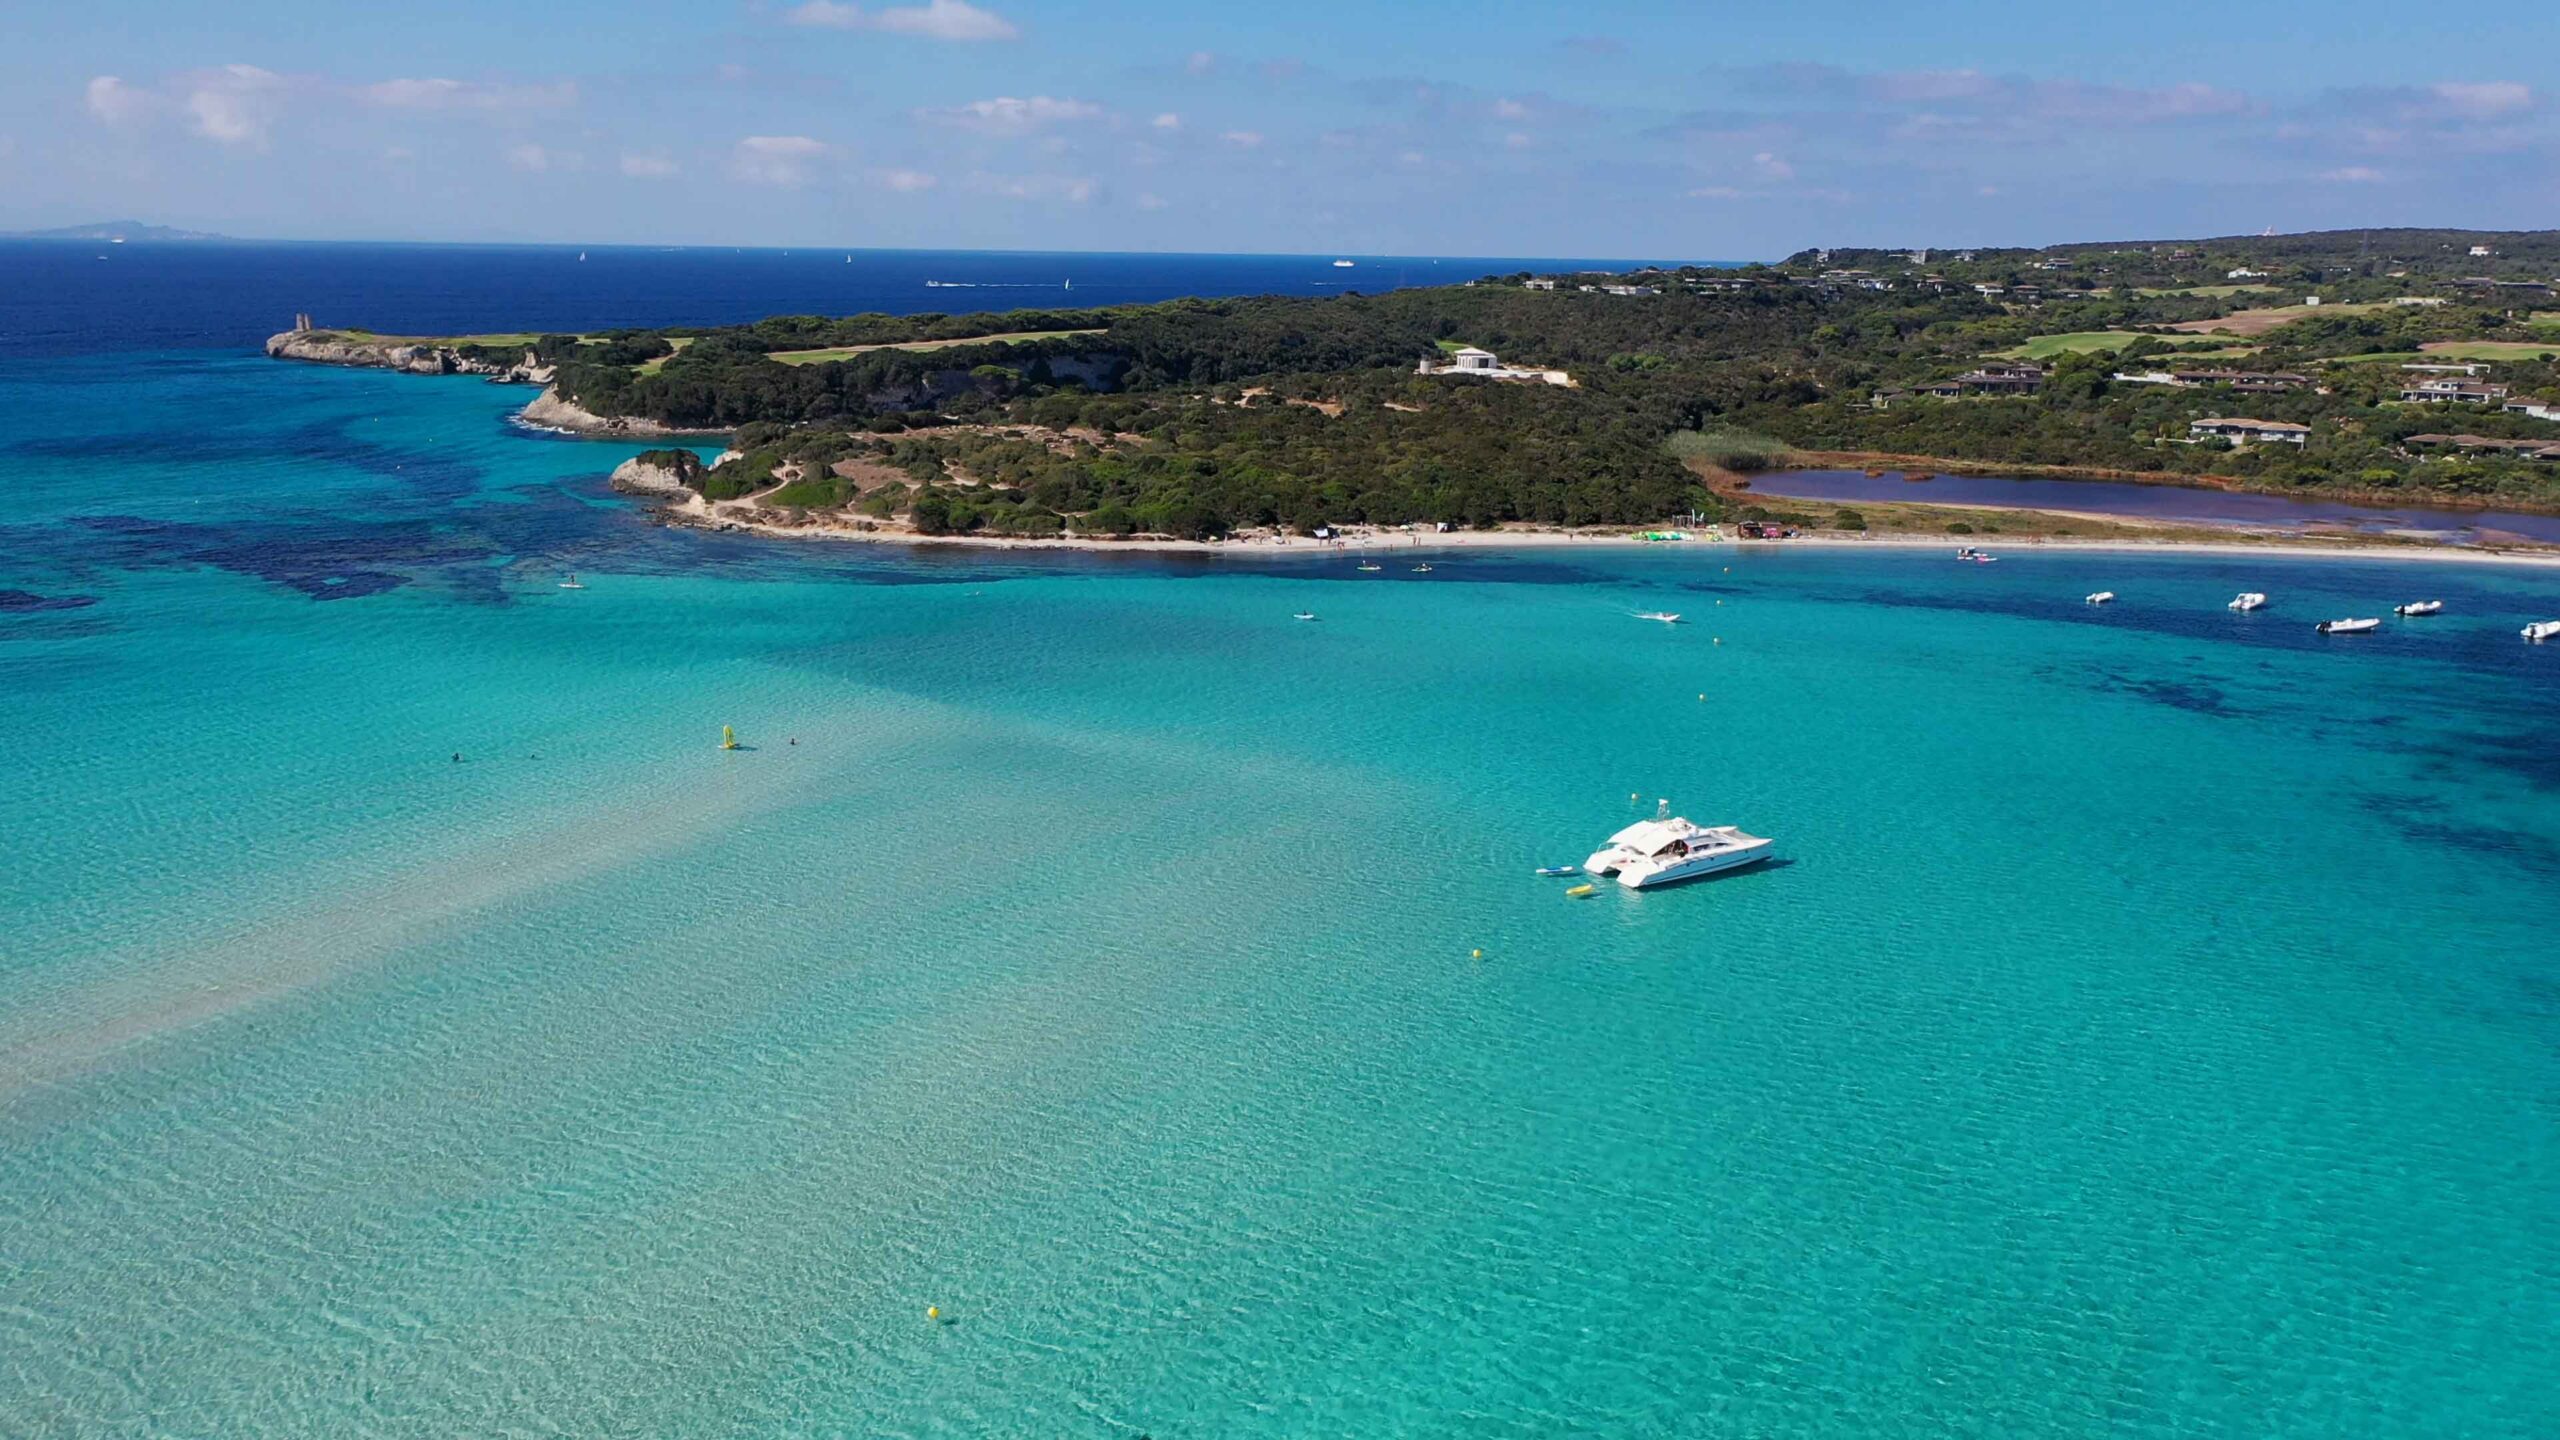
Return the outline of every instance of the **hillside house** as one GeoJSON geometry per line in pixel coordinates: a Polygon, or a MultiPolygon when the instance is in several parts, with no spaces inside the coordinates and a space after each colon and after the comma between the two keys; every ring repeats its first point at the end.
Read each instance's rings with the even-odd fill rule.
{"type": "Polygon", "coordinates": [[[1562,370],[1509,366],[1503,365],[1494,352],[1470,346],[1451,352],[1444,364],[1426,356],[1417,366],[1417,374],[1429,376],[1463,375],[1499,381],[1534,382],[1570,387],[1573,383],[1569,374],[1562,370]]]}
{"type": "Polygon", "coordinates": [[[2222,438],[2236,445],[2262,443],[2306,444],[2310,430],[2309,425],[2242,417],[2210,417],[2190,421],[2190,440],[2222,438]]]}
{"type": "Polygon", "coordinates": [[[2502,401],[2510,394],[2510,387],[2504,384],[2470,380],[2432,379],[2416,382],[2399,391],[2401,401],[2415,403],[2453,403],[2486,404],[2502,401]]]}
{"type": "Polygon", "coordinates": [[[2537,461],[2560,462],[2560,442],[2528,439],[2509,439],[2463,434],[2430,434],[2408,436],[2402,443],[2409,450],[2441,449],[2474,454],[2503,454],[2537,461]]]}
{"type": "Polygon", "coordinates": [[[2008,394],[2033,394],[2040,390],[2046,378],[2046,373],[2042,366],[2021,362],[1986,362],[1974,370],[1958,376],[1954,382],[1960,393],[2001,395],[2008,394]]]}

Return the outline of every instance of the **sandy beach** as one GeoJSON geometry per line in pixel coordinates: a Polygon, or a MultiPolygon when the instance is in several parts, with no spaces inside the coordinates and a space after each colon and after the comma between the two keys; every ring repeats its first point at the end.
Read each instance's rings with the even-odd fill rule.
{"type": "Polygon", "coordinates": [[[1717,549],[1785,548],[1950,550],[1965,543],[2008,552],[2059,551],[2293,557],[2309,559],[2388,559],[2560,567],[2560,548],[2459,546],[2408,539],[2380,538],[2360,543],[2235,529],[2230,539],[2198,539],[2187,526],[2176,537],[2094,539],[1990,534],[1959,537],[1932,533],[1819,531],[1780,541],[1739,539],[1718,525],[1685,530],[1686,540],[1646,540],[1622,527],[1579,529],[1526,526],[1444,531],[1397,527],[1350,527],[1331,540],[1255,530],[1220,540],[1187,540],[1161,536],[1032,538],[970,535],[924,535],[899,525],[814,518],[802,523],[775,523],[750,502],[710,502],[690,490],[645,489],[665,523],[804,541],[956,546],[1003,550],[1316,556],[1370,553],[1634,548],[1717,549]]]}

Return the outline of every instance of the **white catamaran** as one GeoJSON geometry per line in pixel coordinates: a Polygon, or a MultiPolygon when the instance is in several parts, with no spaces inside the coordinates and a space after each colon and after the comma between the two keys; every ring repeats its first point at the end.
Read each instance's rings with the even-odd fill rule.
{"type": "Polygon", "coordinates": [[[1775,840],[1748,834],[1733,826],[1701,827],[1681,817],[1669,816],[1667,801],[1661,803],[1656,818],[1626,827],[1610,837],[1607,843],[1583,862],[1582,869],[1592,875],[1614,875],[1619,885],[1631,889],[1653,888],[1770,859],[1775,840]]]}

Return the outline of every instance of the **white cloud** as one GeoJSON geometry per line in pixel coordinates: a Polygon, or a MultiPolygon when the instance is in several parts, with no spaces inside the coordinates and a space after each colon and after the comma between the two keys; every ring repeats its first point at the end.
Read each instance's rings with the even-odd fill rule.
{"type": "Polygon", "coordinates": [[[945,109],[918,112],[925,117],[964,128],[995,134],[1018,134],[1054,124],[1075,122],[1095,118],[1103,113],[1101,107],[1091,102],[1038,95],[1026,98],[1003,96],[980,100],[945,109]]]}
{"type": "Polygon", "coordinates": [[[578,88],[571,81],[545,85],[512,86],[490,85],[438,77],[390,79],[362,86],[355,93],[365,102],[386,108],[446,111],[513,111],[559,108],[575,103],[578,88]]]}
{"type": "Polygon", "coordinates": [[[1223,133],[1220,137],[1225,142],[1240,148],[1258,148],[1264,143],[1265,137],[1259,132],[1244,130],[1231,130],[1223,133]]]}
{"type": "Polygon", "coordinates": [[[1775,181],[1792,180],[1796,174],[1794,167],[1787,161],[1771,152],[1762,151],[1752,156],[1752,164],[1755,171],[1764,178],[1775,181]]]}
{"type": "Polygon", "coordinates": [[[1534,143],[1532,137],[1525,133],[1519,132],[1510,132],[1504,138],[1504,143],[1507,148],[1518,150],[1529,149],[1534,143]]]}
{"type": "Polygon", "coordinates": [[[523,143],[506,148],[505,158],[510,167],[529,173],[545,173],[556,170],[569,171],[583,168],[583,157],[580,153],[548,148],[535,143],[523,143]]]}
{"type": "Polygon", "coordinates": [[[158,103],[157,97],[112,75],[101,75],[90,80],[86,87],[86,106],[95,117],[108,125],[119,125],[144,119],[158,103]]]}
{"type": "Polygon", "coordinates": [[[1188,72],[1195,75],[1201,75],[1209,73],[1216,68],[1217,58],[1213,53],[1206,51],[1194,51],[1186,58],[1185,67],[1188,72]]]}
{"type": "Polygon", "coordinates": [[[924,6],[894,6],[872,11],[834,0],[809,0],[783,16],[788,23],[815,27],[886,32],[954,42],[978,42],[1016,39],[1020,33],[1017,26],[997,15],[960,0],[929,0],[924,6]]]}
{"type": "Polygon", "coordinates": [[[1152,211],[1162,210],[1167,207],[1167,202],[1161,197],[1151,192],[1143,192],[1137,196],[1136,203],[1141,210],[1152,211]]]}
{"type": "Polygon", "coordinates": [[[1745,192],[1735,187],[1723,186],[1712,186],[1691,189],[1685,193],[1689,198],[1727,200],[1743,198],[1745,192]]]}
{"type": "Polygon", "coordinates": [[[662,152],[625,152],[619,158],[619,169],[624,176],[637,179],[653,179],[670,178],[680,173],[680,167],[672,157],[662,152]]]}
{"type": "Polygon", "coordinates": [[[2321,180],[2334,183],[2367,184],[2380,182],[2385,178],[2382,172],[2371,167],[2358,165],[2338,168],[2324,172],[2319,176],[2321,180]]]}
{"type": "Polygon", "coordinates": [[[932,174],[909,169],[891,168],[872,171],[870,178],[877,184],[891,191],[903,193],[914,193],[933,189],[939,182],[932,174]]]}
{"type": "Polygon", "coordinates": [[[253,65],[233,64],[192,76],[183,105],[195,133],[220,144],[264,147],[282,108],[283,77],[253,65]]]}
{"type": "Polygon", "coordinates": [[[1426,163],[1427,157],[1423,152],[1416,150],[1405,150],[1398,155],[1399,163],[1410,166],[1419,166],[1426,163]]]}
{"type": "Polygon", "coordinates": [[[807,183],[809,163],[829,153],[828,145],[808,136],[747,136],[734,147],[730,168],[737,179],[750,183],[789,188],[807,183]]]}
{"type": "Polygon", "coordinates": [[[1494,113],[1497,118],[1508,120],[1521,120],[1529,117],[1531,111],[1527,105],[1514,99],[1504,98],[1497,100],[1494,107],[1494,113]]]}
{"type": "Polygon", "coordinates": [[[1010,176],[980,173],[970,177],[968,186],[981,192],[1019,200],[1062,200],[1078,205],[1090,202],[1099,192],[1098,183],[1091,178],[1046,175],[1010,176]]]}
{"type": "Polygon", "coordinates": [[[1152,127],[1159,130],[1174,131],[1181,129],[1182,121],[1180,116],[1173,112],[1165,112],[1157,115],[1149,122],[1152,127]]]}
{"type": "Polygon", "coordinates": [[[2474,118],[2488,118],[2531,108],[2534,102],[2534,93],[2530,86],[2519,82],[2493,81],[2489,82],[2445,82],[2430,87],[2431,93],[2453,111],[2474,118]]]}

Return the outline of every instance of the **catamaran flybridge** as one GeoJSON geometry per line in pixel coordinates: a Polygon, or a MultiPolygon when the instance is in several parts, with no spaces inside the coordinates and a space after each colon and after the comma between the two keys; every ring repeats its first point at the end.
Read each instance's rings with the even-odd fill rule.
{"type": "Polygon", "coordinates": [[[1656,818],[1631,825],[1611,836],[1605,846],[1583,862],[1582,869],[1592,875],[1614,875],[1619,885],[1631,889],[1653,888],[1770,859],[1775,841],[1747,834],[1736,827],[1700,827],[1684,818],[1669,816],[1667,802],[1662,803],[1656,818]]]}

